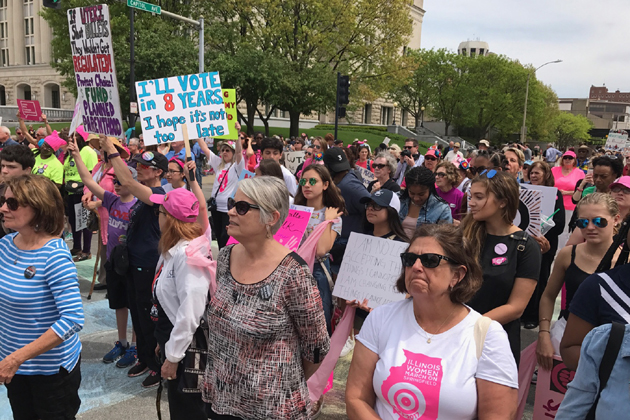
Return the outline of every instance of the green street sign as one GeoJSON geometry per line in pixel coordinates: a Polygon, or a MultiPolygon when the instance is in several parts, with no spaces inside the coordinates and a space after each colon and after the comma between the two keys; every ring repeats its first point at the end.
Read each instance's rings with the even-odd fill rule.
{"type": "Polygon", "coordinates": [[[161,7],[157,5],[152,4],[137,0],[127,0],[127,4],[129,8],[130,7],[149,12],[157,14],[161,14],[161,7]]]}

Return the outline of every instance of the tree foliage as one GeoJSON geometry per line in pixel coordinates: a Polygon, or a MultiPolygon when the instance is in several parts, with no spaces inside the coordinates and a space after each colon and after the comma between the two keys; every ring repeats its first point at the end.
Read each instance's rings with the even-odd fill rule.
{"type": "Polygon", "coordinates": [[[552,130],[552,134],[551,141],[555,141],[560,148],[562,148],[577,145],[590,139],[590,136],[589,132],[593,125],[591,121],[582,115],[575,115],[565,112],[559,112],[551,122],[552,130]]]}

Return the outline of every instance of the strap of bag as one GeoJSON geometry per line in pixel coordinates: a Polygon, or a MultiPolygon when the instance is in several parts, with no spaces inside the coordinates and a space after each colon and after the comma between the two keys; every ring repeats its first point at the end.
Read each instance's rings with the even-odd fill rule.
{"type": "Polygon", "coordinates": [[[587,415],[585,420],[595,420],[595,413],[602,392],[605,388],[616,361],[620,349],[622,344],[625,332],[625,325],[616,322],[613,322],[608,340],[601,362],[599,370],[599,378],[600,384],[596,398],[587,415]]]}
{"type": "Polygon", "coordinates": [[[476,356],[479,361],[482,354],[483,348],[485,343],[486,335],[492,321],[489,317],[481,316],[476,322],[474,326],[474,337],[476,348],[476,356]]]}
{"type": "Polygon", "coordinates": [[[330,274],[322,260],[318,260],[318,261],[321,267],[327,278],[329,286],[331,291],[334,289],[334,283],[332,278],[330,274]]]}
{"type": "Polygon", "coordinates": [[[526,246],[528,237],[529,235],[524,231],[517,231],[510,235],[511,238],[516,240],[518,241],[517,250],[520,252],[524,251],[526,246]]]}

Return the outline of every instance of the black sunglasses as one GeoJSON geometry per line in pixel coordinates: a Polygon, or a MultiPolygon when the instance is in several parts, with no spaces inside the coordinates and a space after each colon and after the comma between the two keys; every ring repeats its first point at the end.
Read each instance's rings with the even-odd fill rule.
{"type": "Polygon", "coordinates": [[[425,156],[425,160],[428,160],[433,161],[437,160],[437,158],[430,156],[425,156]]]}
{"type": "Polygon", "coordinates": [[[12,197],[7,198],[3,196],[1,197],[0,198],[0,207],[4,206],[6,204],[9,210],[11,211],[15,211],[19,208],[19,204],[16,198],[12,197]]]}
{"type": "Polygon", "coordinates": [[[380,211],[386,207],[384,207],[379,205],[373,201],[371,201],[365,204],[366,211],[368,209],[371,209],[375,211],[380,211]]]}
{"type": "Polygon", "coordinates": [[[388,166],[389,165],[383,164],[373,164],[372,166],[377,169],[382,169],[388,166]]]}
{"type": "Polygon", "coordinates": [[[237,213],[242,216],[248,213],[249,209],[256,209],[260,210],[260,206],[253,204],[251,204],[245,201],[240,201],[236,202],[233,198],[229,197],[227,202],[227,206],[228,210],[235,208],[237,213]]]}
{"type": "Polygon", "coordinates": [[[572,160],[575,158],[571,156],[565,156],[564,155],[563,160],[572,160]]]}
{"type": "Polygon", "coordinates": [[[405,146],[403,147],[407,150],[409,150],[413,149],[413,146],[405,146]]]}
{"type": "Polygon", "coordinates": [[[458,265],[462,265],[448,257],[439,254],[429,253],[419,255],[414,253],[407,252],[400,254],[403,267],[412,267],[416,263],[417,259],[420,259],[422,266],[426,268],[436,268],[440,263],[442,259],[453,264],[458,265]]]}

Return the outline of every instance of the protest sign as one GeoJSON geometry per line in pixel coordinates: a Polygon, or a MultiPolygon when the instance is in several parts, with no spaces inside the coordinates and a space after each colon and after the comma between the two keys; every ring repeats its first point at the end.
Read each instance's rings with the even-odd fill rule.
{"type": "Polygon", "coordinates": [[[304,162],[305,158],[305,151],[295,151],[293,152],[285,152],[284,155],[285,162],[284,165],[291,173],[295,174],[300,164],[304,162]]]}
{"type": "Polygon", "coordinates": [[[78,203],[74,205],[75,215],[75,231],[78,232],[88,227],[88,220],[90,211],[84,208],[82,203],[78,203]]]}
{"type": "Polygon", "coordinates": [[[72,119],[69,133],[71,134],[75,132],[77,127],[81,125],[82,116],[82,112],[81,103],[82,102],[81,95],[81,91],[79,91],[73,115],[73,119],[72,119]]]}
{"type": "Polygon", "coordinates": [[[626,148],[626,144],[628,140],[628,136],[627,132],[613,132],[611,131],[608,135],[605,145],[605,150],[615,151],[621,151],[626,148]]]}
{"type": "Polygon", "coordinates": [[[375,175],[370,171],[366,169],[359,166],[355,166],[355,169],[361,174],[363,181],[363,185],[367,188],[370,182],[374,181],[375,179],[375,175]]]}
{"type": "MultiPolygon", "coordinates": [[[[313,211],[312,207],[301,206],[297,205],[290,205],[289,213],[278,232],[274,235],[274,239],[281,244],[292,251],[296,251],[298,248],[306,230],[308,223],[313,211]]],[[[227,243],[227,245],[239,243],[234,238],[230,237],[227,243]]]]}
{"type": "Polygon", "coordinates": [[[157,144],[184,140],[182,126],[188,123],[191,138],[213,137],[228,134],[228,122],[223,100],[223,96],[218,72],[203,73],[136,82],[136,86],[145,145],[157,144]]]}
{"type": "MultiPolygon", "coordinates": [[[[513,223],[522,230],[533,236],[541,236],[541,229],[540,231],[542,208],[542,191],[533,189],[521,189],[519,195],[519,205],[517,213],[513,223]]],[[[547,216],[551,215],[551,213],[545,215],[547,216]]]]}
{"type": "Polygon", "coordinates": [[[240,174],[239,177],[239,182],[245,179],[252,178],[256,176],[255,172],[252,172],[245,169],[243,169],[240,174]]]}
{"type": "Polygon", "coordinates": [[[41,117],[42,113],[41,108],[39,101],[35,100],[27,100],[17,99],[17,103],[19,111],[20,116],[23,120],[28,121],[41,121],[41,117]]]}
{"type": "Polygon", "coordinates": [[[120,138],[123,134],[122,120],[116,74],[111,35],[109,10],[107,5],[96,5],[81,8],[69,9],[68,14],[69,27],[73,64],[78,91],[82,93],[81,105],[82,109],[82,124],[88,133],[103,134],[120,138]]]}
{"type": "Polygon", "coordinates": [[[236,104],[236,93],[235,89],[222,89],[224,102],[225,110],[227,117],[228,124],[229,134],[219,136],[215,136],[215,139],[221,139],[234,140],[238,139],[238,131],[234,127],[234,123],[238,120],[236,104]]]}
{"type": "Polygon", "coordinates": [[[540,419],[555,418],[555,417],[567,390],[567,384],[574,379],[575,372],[568,369],[559,357],[554,356],[552,371],[546,371],[542,369],[538,370],[533,416],[533,419],[540,419]]]}
{"type": "Polygon", "coordinates": [[[542,186],[530,184],[520,184],[521,189],[541,191],[542,195],[541,208],[542,214],[547,217],[552,215],[555,211],[555,207],[558,196],[557,195],[557,187],[552,187],[542,186]]]}
{"type": "Polygon", "coordinates": [[[361,300],[368,299],[368,306],[372,308],[404,299],[405,295],[395,290],[395,283],[401,272],[402,266],[400,254],[407,249],[408,243],[400,242],[351,232],[344,256],[333,292],[333,296],[348,300],[361,300]]]}

